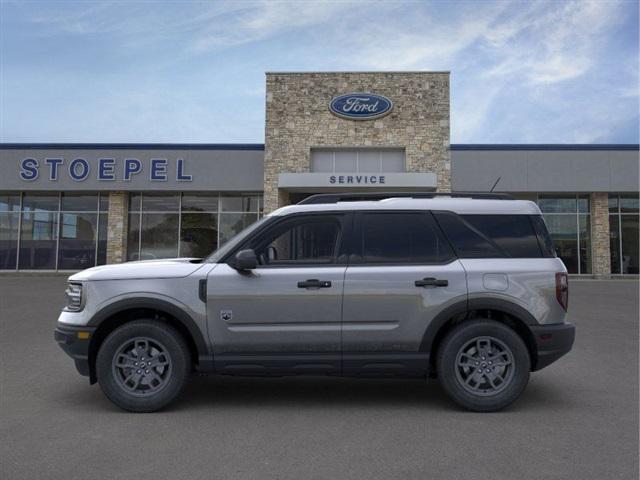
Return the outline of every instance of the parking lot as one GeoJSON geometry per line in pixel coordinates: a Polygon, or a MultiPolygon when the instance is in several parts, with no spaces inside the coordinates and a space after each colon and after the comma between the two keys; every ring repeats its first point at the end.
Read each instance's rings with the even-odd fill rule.
{"type": "Polygon", "coordinates": [[[413,479],[423,478],[593,479],[638,479],[638,283],[634,281],[572,281],[569,316],[578,327],[575,348],[567,357],[534,375],[522,398],[506,411],[484,415],[462,411],[449,401],[435,381],[386,379],[370,380],[307,377],[266,379],[209,377],[194,377],[182,398],[168,411],[152,414],[129,414],[116,409],[96,386],[77,374],[71,361],[54,342],[52,331],[63,300],[64,276],[4,276],[0,277],[1,413],[1,479],[171,478],[208,479],[413,479]]]}

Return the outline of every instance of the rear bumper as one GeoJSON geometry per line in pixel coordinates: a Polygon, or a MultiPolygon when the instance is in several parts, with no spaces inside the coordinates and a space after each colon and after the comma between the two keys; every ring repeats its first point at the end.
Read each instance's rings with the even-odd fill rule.
{"type": "Polygon", "coordinates": [[[86,376],[90,376],[89,354],[89,345],[95,329],[90,327],[79,327],[59,324],[54,331],[54,338],[63,350],[66,353],[74,360],[76,368],[81,375],[86,376]],[[80,336],[77,334],[84,332],[80,336]]]}
{"type": "Polygon", "coordinates": [[[571,350],[575,339],[575,326],[570,323],[562,323],[564,324],[543,325],[530,327],[535,339],[537,350],[537,360],[531,371],[539,370],[554,362],[571,350]]]}

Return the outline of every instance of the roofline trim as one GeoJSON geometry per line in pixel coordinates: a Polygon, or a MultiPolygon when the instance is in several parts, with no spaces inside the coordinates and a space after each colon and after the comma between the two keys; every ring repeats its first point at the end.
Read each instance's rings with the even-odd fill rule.
{"type": "Polygon", "coordinates": [[[391,70],[393,71],[385,70],[364,70],[360,71],[356,70],[348,71],[330,71],[266,71],[264,75],[294,75],[317,74],[443,74],[450,75],[452,71],[446,70],[438,70],[434,71],[428,70],[413,70],[405,71],[391,70]]]}
{"type": "MultiPolygon", "coordinates": [[[[136,150],[223,150],[236,151],[240,150],[255,151],[264,151],[265,147],[264,143],[214,143],[210,144],[202,143],[82,143],[0,143],[0,149],[25,149],[29,150],[44,149],[100,149],[123,150],[127,149],[136,150]]],[[[640,151],[640,144],[450,144],[450,150],[457,151],[554,151],[604,151],[608,150],[617,151],[640,151]]]]}
{"type": "Polygon", "coordinates": [[[0,149],[89,149],[112,150],[214,150],[223,150],[236,151],[240,150],[255,151],[264,151],[264,144],[252,143],[244,143],[196,144],[150,143],[0,143],[0,149]]]}
{"type": "Polygon", "coordinates": [[[592,151],[621,150],[628,151],[636,151],[640,150],[640,144],[450,144],[450,150],[459,151],[493,151],[510,150],[515,151],[519,150],[524,151],[581,151],[579,150],[592,151]]]}

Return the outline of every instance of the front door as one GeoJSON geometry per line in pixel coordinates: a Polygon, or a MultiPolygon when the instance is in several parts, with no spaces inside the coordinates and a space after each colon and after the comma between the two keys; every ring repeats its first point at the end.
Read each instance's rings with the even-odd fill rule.
{"type": "Polygon", "coordinates": [[[346,265],[342,264],[339,256],[347,214],[322,214],[291,215],[279,221],[240,248],[253,248],[259,260],[258,268],[242,273],[225,264],[218,265],[210,272],[207,284],[207,311],[210,339],[214,347],[214,360],[219,371],[240,374],[266,373],[338,373],[341,367],[340,358],[342,298],[346,265]]]}
{"type": "Polygon", "coordinates": [[[360,212],[356,217],[353,243],[356,247],[345,276],[345,290],[343,308],[343,364],[345,373],[366,373],[414,374],[424,372],[428,366],[428,352],[421,351],[421,343],[430,321],[445,308],[456,303],[466,301],[467,289],[465,271],[437,226],[431,214],[423,211],[406,211],[402,212],[360,212]]]}

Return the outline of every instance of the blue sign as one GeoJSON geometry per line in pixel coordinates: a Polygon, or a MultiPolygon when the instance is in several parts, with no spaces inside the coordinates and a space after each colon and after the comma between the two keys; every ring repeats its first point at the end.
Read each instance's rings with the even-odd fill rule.
{"type": "Polygon", "coordinates": [[[332,113],[340,117],[355,120],[369,120],[381,117],[389,113],[393,107],[391,100],[386,97],[379,95],[367,93],[351,93],[332,98],[329,108],[332,113]]]}
{"type": "Polygon", "coordinates": [[[144,163],[138,159],[132,158],[126,158],[122,164],[115,158],[101,158],[97,160],[97,166],[95,161],[90,162],[82,158],[76,158],[67,163],[64,158],[45,158],[42,167],[36,158],[25,158],[20,163],[19,177],[24,181],[33,181],[38,179],[40,175],[40,168],[48,169],[48,180],[56,181],[65,174],[76,182],[81,182],[93,177],[100,181],[112,181],[119,180],[130,181],[140,174],[142,174],[140,178],[145,178],[143,171],[148,170],[148,181],[167,181],[171,172],[176,181],[192,182],[192,175],[186,172],[185,159],[176,159],[174,169],[169,173],[170,165],[174,164],[165,158],[152,158],[146,168],[144,163]]]}

